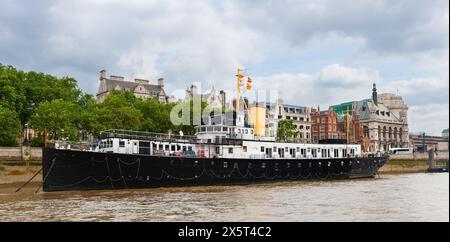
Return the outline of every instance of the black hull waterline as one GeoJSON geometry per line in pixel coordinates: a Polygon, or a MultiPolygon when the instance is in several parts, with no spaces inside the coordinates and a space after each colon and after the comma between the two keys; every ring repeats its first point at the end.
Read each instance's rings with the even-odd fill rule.
{"type": "Polygon", "coordinates": [[[330,179],[342,179],[374,177],[380,168],[386,163],[387,157],[345,158],[339,159],[238,159],[204,158],[173,157],[90,152],[47,148],[43,148],[43,191],[81,190],[149,188],[168,186],[178,186],[245,183],[281,180],[330,179]]]}

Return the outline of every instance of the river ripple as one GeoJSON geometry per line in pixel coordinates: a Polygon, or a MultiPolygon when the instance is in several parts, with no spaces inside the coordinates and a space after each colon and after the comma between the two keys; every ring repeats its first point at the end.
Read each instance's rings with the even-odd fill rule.
{"type": "Polygon", "coordinates": [[[16,194],[0,192],[0,221],[445,221],[449,222],[449,173],[437,174],[416,173],[418,174],[385,175],[375,179],[342,180],[338,181],[300,181],[228,186],[208,186],[135,190],[98,191],[42,193],[36,195],[30,190],[16,194]]]}

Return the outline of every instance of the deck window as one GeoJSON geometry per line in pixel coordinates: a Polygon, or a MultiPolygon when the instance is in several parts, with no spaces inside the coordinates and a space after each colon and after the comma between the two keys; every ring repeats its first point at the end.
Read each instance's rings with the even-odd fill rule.
{"type": "Polygon", "coordinates": [[[120,140],[119,143],[119,147],[123,148],[124,146],[125,148],[125,141],[120,140]]]}
{"type": "Polygon", "coordinates": [[[233,148],[228,148],[228,152],[229,154],[233,154],[233,148]]]}
{"type": "Polygon", "coordinates": [[[317,149],[312,149],[312,156],[315,158],[317,158],[317,151],[318,153],[317,149]]]}

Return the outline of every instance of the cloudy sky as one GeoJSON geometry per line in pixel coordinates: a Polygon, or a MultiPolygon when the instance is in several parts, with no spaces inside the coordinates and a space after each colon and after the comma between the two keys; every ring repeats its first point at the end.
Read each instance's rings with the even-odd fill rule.
{"type": "Polygon", "coordinates": [[[0,63],[12,65],[20,69],[46,72],[61,76],[74,76],[84,91],[95,94],[98,87],[98,71],[105,68],[109,74],[124,75],[128,80],[137,77],[155,80],[160,76],[166,79],[168,92],[180,95],[180,91],[193,82],[202,82],[204,88],[231,89],[234,84],[234,75],[237,67],[244,67],[253,78],[255,87],[262,89],[278,90],[285,102],[298,105],[327,107],[332,104],[371,97],[371,83],[376,82],[380,92],[400,93],[410,108],[409,117],[410,131],[425,131],[438,134],[449,125],[449,2],[445,0],[370,0],[365,1],[343,0],[245,0],[201,1],[173,0],[169,1],[135,0],[86,0],[68,1],[0,0],[0,63]]]}

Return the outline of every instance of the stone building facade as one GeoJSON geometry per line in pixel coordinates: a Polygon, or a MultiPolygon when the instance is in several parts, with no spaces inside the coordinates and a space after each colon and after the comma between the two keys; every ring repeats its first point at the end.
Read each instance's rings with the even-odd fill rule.
{"type": "Polygon", "coordinates": [[[310,108],[296,105],[284,104],[283,100],[278,99],[275,103],[270,103],[266,104],[266,136],[276,137],[277,133],[278,125],[279,120],[292,120],[294,125],[298,132],[298,135],[294,139],[295,141],[303,143],[311,143],[311,115],[310,117],[311,110],[310,108]]]}
{"type": "Polygon", "coordinates": [[[428,150],[441,151],[447,151],[448,153],[449,143],[449,138],[447,137],[437,136],[427,135],[424,133],[410,133],[409,136],[410,141],[412,146],[416,152],[427,152],[428,150]]]}
{"type": "Polygon", "coordinates": [[[204,94],[199,93],[198,88],[196,85],[192,84],[189,88],[186,89],[185,94],[185,101],[187,101],[191,100],[195,98],[199,98],[207,103],[209,107],[219,109],[228,107],[227,106],[226,98],[226,94],[224,90],[217,91],[213,86],[210,91],[204,94]]]}
{"type": "Polygon", "coordinates": [[[368,152],[381,151],[386,151],[390,148],[405,147],[409,147],[408,111],[408,107],[404,102],[401,96],[393,94],[387,93],[379,95],[377,93],[376,84],[373,84],[372,94],[372,98],[354,102],[352,102],[352,107],[363,127],[363,136],[369,140],[369,144],[364,151],[368,152]]]}
{"type": "Polygon", "coordinates": [[[159,78],[156,85],[154,84],[150,84],[150,80],[140,79],[134,79],[134,81],[126,81],[124,77],[120,76],[111,75],[110,78],[106,77],[106,71],[102,70],[100,73],[100,83],[98,91],[96,97],[98,102],[102,102],[106,97],[109,94],[114,91],[129,91],[133,93],[136,97],[143,98],[154,98],[164,103],[169,102],[170,98],[166,93],[164,89],[165,85],[163,78],[159,78]]]}

